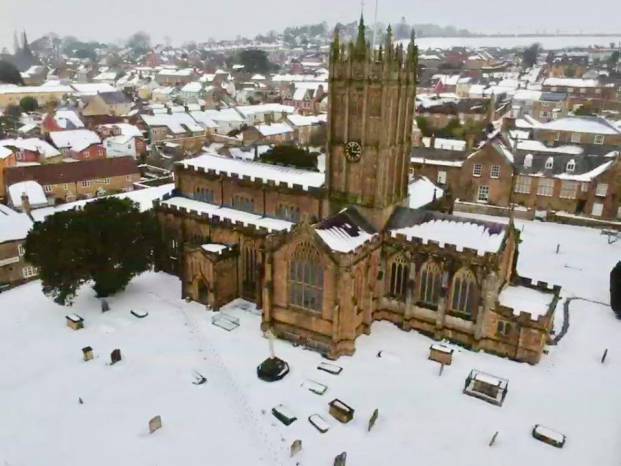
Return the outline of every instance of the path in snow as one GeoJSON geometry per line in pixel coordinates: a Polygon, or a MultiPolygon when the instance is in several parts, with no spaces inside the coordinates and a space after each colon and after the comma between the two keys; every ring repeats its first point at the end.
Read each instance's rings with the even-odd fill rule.
{"type": "Polygon", "coordinates": [[[574,301],[583,301],[601,305],[609,308],[609,304],[598,301],[585,298],[577,297],[573,297],[566,299],[563,305],[563,322],[561,330],[554,338],[551,343],[553,345],[557,345],[563,338],[567,333],[569,329],[570,323],[570,315],[569,311],[571,302],[574,301]]]}
{"type": "Polygon", "coordinates": [[[219,353],[200,329],[193,317],[178,303],[161,296],[154,292],[149,292],[167,304],[177,309],[184,320],[184,325],[189,328],[190,337],[196,342],[199,355],[208,367],[210,376],[207,376],[208,381],[213,378],[214,370],[227,388],[227,392],[230,396],[231,411],[235,413],[235,417],[240,428],[246,429],[249,433],[259,451],[265,451],[266,454],[259,458],[259,461],[272,465],[283,466],[278,450],[272,447],[274,440],[268,436],[243,392],[222,360],[219,353]]]}

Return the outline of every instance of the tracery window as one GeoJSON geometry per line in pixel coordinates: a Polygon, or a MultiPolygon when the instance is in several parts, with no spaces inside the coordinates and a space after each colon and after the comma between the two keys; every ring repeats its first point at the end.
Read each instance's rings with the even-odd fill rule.
{"type": "Polygon", "coordinates": [[[451,291],[451,310],[473,316],[477,304],[476,299],[478,293],[476,279],[471,270],[467,269],[462,269],[456,273],[453,279],[453,285],[451,291]]]}
{"type": "Polygon", "coordinates": [[[389,295],[397,299],[403,300],[406,296],[409,268],[407,261],[401,255],[392,260],[389,266],[390,273],[389,278],[389,295]]]}
{"type": "Polygon", "coordinates": [[[304,243],[297,248],[290,262],[289,281],[290,303],[294,306],[321,314],[323,301],[323,268],[320,259],[319,254],[315,248],[309,244],[304,243]]]}
{"type": "Polygon", "coordinates": [[[439,266],[434,262],[429,261],[423,266],[420,273],[420,300],[425,304],[437,306],[439,300],[441,288],[441,271],[439,266]]]}

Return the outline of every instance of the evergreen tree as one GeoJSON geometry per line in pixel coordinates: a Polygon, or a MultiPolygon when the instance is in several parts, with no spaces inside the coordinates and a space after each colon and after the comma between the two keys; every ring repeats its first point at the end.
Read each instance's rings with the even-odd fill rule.
{"type": "Polygon", "coordinates": [[[81,285],[91,281],[98,297],[106,297],[124,289],[132,278],[151,268],[154,262],[154,253],[159,236],[156,222],[151,212],[143,213],[131,201],[114,198],[105,198],[86,204],[83,209],[60,212],[46,218],[44,222],[36,223],[26,239],[26,260],[38,268],[44,293],[60,304],[70,304],[81,285]]]}
{"type": "Polygon", "coordinates": [[[260,160],[261,162],[273,164],[279,164],[304,169],[317,170],[317,154],[310,153],[302,149],[292,145],[278,145],[269,150],[261,155],[260,160]]]}
{"type": "Polygon", "coordinates": [[[33,112],[37,110],[38,108],[38,102],[34,97],[30,96],[25,96],[27,97],[23,97],[20,101],[20,105],[21,109],[22,110],[27,113],[33,112]]]}
{"type": "Polygon", "coordinates": [[[522,64],[524,68],[530,68],[537,64],[538,56],[542,49],[540,43],[534,43],[522,52],[522,64]]]}
{"type": "Polygon", "coordinates": [[[0,60],[0,83],[23,85],[23,81],[21,75],[19,71],[15,65],[9,62],[4,60],[0,60]]]}
{"type": "Polygon", "coordinates": [[[266,52],[258,49],[248,49],[240,52],[235,62],[244,65],[244,71],[251,73],[255,73],[268,74],[276,68],[269,60],[266,52]]]}

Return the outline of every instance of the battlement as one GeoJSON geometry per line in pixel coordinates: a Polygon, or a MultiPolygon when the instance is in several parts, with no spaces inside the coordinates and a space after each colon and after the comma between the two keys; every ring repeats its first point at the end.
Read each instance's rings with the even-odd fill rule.
{"type": "Polygon", "coordinates": [[[499,313],[525,326],[533,326],[543,328],[548,328],[551,323],[551,318],[560,299],[560,295],[561,287],[557,285],[551,285],[546,282],[536,281],[529,278],[521,277],[517,277],[514,281],[514,283],[507,286],[501,291],[498,297],[496,309],[499,313]]]}
{"type": "Polygon", "coordinates": [[[488,251],[478,250],[472,248],[459,246],[455,244],[447,243],[441,243],[435,240],[425,240],[419,237],[407,235],[404,233],[398,233],[392,232],[389,237],[400,242],[415,246],[427,246],[438,251],[450,254],[461,254],[467,257],[477,257],[489,260],[496,258],[499,254],[488,251]]]}

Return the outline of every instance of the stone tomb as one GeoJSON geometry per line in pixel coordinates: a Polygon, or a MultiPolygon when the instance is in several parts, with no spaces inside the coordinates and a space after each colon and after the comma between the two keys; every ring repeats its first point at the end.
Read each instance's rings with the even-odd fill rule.
{"type": "Polygon", "coordinates": [[[441,344],[432,344],[430,347],[429,359],[445,365],[451,365],[454,351],[453,349],[441,344]]]}
{"type": "Polygon", "coordinates": [[[68,314],[70,315],[66,315],[66,322],[68,327],[74,330],[84,329],[84,319],[80,316],[76,314],[68,314]]]}
{"type": "Polygon", "coordinates": [[[85,362],[93,359],[93,351],[92,347],[88,346],[83,348],[82,349],[83,355],[83,359],[85,362]]]}
{"type": "Polygon", "coordinates": [[[346,423],[350,422],[353,418],[355,410],[340,400],[338,399],[333,399],[329,404],[329,413],[337,420],[342,423],[346,423]]]}
{"type": "Polygon", "coordinates": [[[149,422],[149,433],[151,434],[160,429],[162,426],[161,416],[157,416],[153,417],[149,422]]]}

